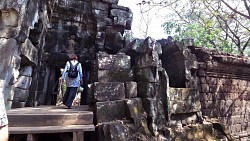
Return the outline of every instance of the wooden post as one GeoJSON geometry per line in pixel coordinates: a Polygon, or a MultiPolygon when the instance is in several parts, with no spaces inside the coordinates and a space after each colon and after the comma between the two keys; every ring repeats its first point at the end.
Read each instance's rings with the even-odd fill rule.
{"type": "Polygon", "coordinates": [[[76,131],[78,132],[73,132],[73,141],[84,141],[84,132],[82,131],[76,131]]]}

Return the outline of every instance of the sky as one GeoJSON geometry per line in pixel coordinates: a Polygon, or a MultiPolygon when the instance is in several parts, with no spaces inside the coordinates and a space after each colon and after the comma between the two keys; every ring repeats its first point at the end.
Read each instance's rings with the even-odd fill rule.
{"type": "MultiPolygon", "coordinates": [[[[139,26],[141,26],[140,19],[140,8],[137,4],[142,1],[140,0],[119,0],[119,1],[118,5],[125,6],[125,7],[129,7],[133,13],[132,29],[130,30],[133,32],[133,36],[137,38],[144,38],[139,30],[139,26]]],[[[163,29],[161,26],[161,25],[163,22],[163,18],[161,18],[159,12],[155,11],[155,12],[152,11],[150,15],[151,19],[152,18],[150,26],[149,24],[148,36],[149,36],[155,39],[158,39],[167,38],[168,35],[164,33],[163,29]]]]}

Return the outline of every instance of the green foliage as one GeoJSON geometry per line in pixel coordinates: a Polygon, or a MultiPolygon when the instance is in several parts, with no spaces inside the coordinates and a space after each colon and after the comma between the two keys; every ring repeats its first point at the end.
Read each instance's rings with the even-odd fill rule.
{"type": "Polygon", "coordinates": [[[168,21],[169,22],[166,22],[162,25],[166,33],[167,34],[171,36],[176,40],[179,41],[183,39],[191,38],[194,39],[194,42],[196,46],[212,48],[216,48],[222,50],[226,52],[232,52],[232,43],[228,42],[230,41],[225,41],[224,39],[220,39],[220,36],[222,32],[219,28],[214,28],[208,25],[210,24],[211,26],[211,20],[207,25],[203,25],[196,22],[187,24],[168,21]]]}
{"type": "MultiPolygon", "coordinates": [[[[153,3],[153,5],[158,6],[169,9],[169,12],[166,12],[166,21],[163,25],[165,32],[176,40],[180,40],[184,38],[193,38],[196,46],[206,46],[206,47],[219,49],[226,52],[231,53],[250,56],[250,23],[249,25],[250,18],[250,14],[249,10],[250,4],[248,0],[235,0],[231,1],[221,0],[161,0],[163,1],[153,3]]],[[[144,4],[148,3],[146,0],[144,4]]]]}

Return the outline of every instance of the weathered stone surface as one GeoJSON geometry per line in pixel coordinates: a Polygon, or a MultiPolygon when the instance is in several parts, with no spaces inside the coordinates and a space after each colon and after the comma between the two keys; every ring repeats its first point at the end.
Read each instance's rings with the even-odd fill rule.
{"type": "Polygon", "coordinates": [[[30,77],[24,76],[20,76],[14,86],[17,88],[19,88],[25,90],[29,89],[30,83],[31,85],[32,78],[30,77]]]}
{"type": "Polygon", "coordinates": [[[186,113],[197,112],[201,110],[201,104],[200,100],[192,101],[194,100],[186,100],[184,101],[170,101],[170,109],[171,113],[186,113]]]}
{"type": "Polygon", "coordinates": [[[12,55],[13,57],[14,53],[17,49],[17,43],[15,39],[8,39],[0,38],[0,50],[1,54],[0,65],[1,63],[0,72],[0,78],[5,79],[6,75],[6,73],[8,70],[12,60],[12,55]]]}
{"type": "Polygon", "coordinates": [[[104,69],[105,70],[126,70],[131,68],[130,56],[128,56],[124,54],[110,55],[103,52],[99,52],[98,54],[97,52],[97,61],[98,69],[100,70],[104,69]]]}
{"type": "Polygon", "coordinates": [[[148,54],[143,54],[135,58],[135,67],[137,68],[152,67],[160,67],[162,66],[161,61],[159,58],[159,56],[157,52],[156,51],[152,51],[152,53],[148,54]]]}
{"type": "Polygon", "coordinates": [[[105,29],[106,25],[106,22],[104,22],[108,17],[108,11],[105,11],[96,9],[92,11],[98,22],[97,23],[97,30],[100,31],[104,32],[106,28],[105,29]]]}
{"type": "Polygon", "coordinates": [[[110,82],[104,83],[96,82],[92,84],[90,88],[90,98],[91,102],[98,101],[108,101],[117,100],[121,100],[125,99],[125,90],[124,83],[118,82],[110,82]]]}
{"type": "Polygon", "coordinates": [[[28,64],[32,65],[30,64],[34,64],[36,65],[38,60],[36,59],[38,59],[37,56],[38,51],[33,45],[29,39],[25,39],[27,40],[22,44],[21,51],[23,56],[21,57],[23,57],[23,61],[26,61],[24,62],[28,64]]]}
{"type": "Polygon", "coordinates": [[[63,67],[65,66],[65,62],[69,60],[69,55],[66,53],[47,53],[43,54],[44,59],[47,63],[52,64],[54,63],[58,65],[59,66],[63,67]]]}
{"type": "Polygon", "coordinates": [[[13,101],[22,102],[26,102],[29,95],[29,90],[24,90],[19,88],[15,88],[14,93],[13,101]]]}
{"type": "Polygon", "coordinates": [[[20,55],[15,53],[13,56],[12,61],[13,68],[18,69],[20,69],[21,61],[21,57],[19,56],[20,55]]]}
{"type": "Polygon", "coordinates": [[[161,94],[160,88],[160,84],[158,83],[141,82],[140,82],[137,83],[138,91],[138,96],[142,98],[161,98],[160,92],[161,94]]]}
{"type": "Polygon", "coordinates": [[[17,29],[18,23],[18,12],[16,10],[12,9],[4,9],[6,10],[1,10],[1,16],[0,18],[2,22],[1,21],[1,26],[5,28],[1,28],[0,33],[0,37],[8,38],[12,38],[16,36],[18,28],[17,29]]]}
{"type": "Polygon", "coordinates": [[[197,89],[189,88],[175,88],[169,87],[169,91],[170,99],[171,101],[182,100],[182,101],[189,100],[198,100],[199,98],[199,93],[197,89]]]}
{"type": "Polygon", "coordinates": [[[106,31],[105,44],[106,51],[107,49],[110,52],[115,53],[119,51],[119,50],[123,48],[124,42],[124,37],[123,37],[121,32],[116,32],[114,31],[110,32],[106,31]]]}
{"type": "Polygon", "coordinates": [[[101,1],[114,4],[118,4],[118,1],[120,0],[103,0],[101,1]]]}
{"type": "Polygon", "coordinates": [[[126,116],[127,114],[128,118],[133,119],[139,119],[143,117],[144,116],[146,116],[144,112],[145,112],[144,108],[142,106],[142,102],[140,98],[131,98],[133,99],[129,99],[125,101],[126,103],[126,116]]]}
{"type": "Polygon", "coordinates": [[[106,82],[124,82],[133,81],[134,79],[133,70],[98,70],[97,75],[95,77],[97,78],[93,79],[97,82],[105,83],[106,82]]]}
{"type": "Polygon", "coordinates": [[[178,123],[181,123],[183,125],[188,125],[195,124],[199,123],[199,119],[197,115],[197,113],[187,113],[183,114],[171,114],[171,117],[170,126],[177,126],[178,123]]]}
{"type": "Polygon", "coordinates": [[[214,134],[210,133],[212,132],[207,132],[209,131],[207,130],[212,131],[213,125],[211,124],[203,124],[205,125],[200,124],[187,127],[189,126],[181,127],[171,128],[171,135],[170,135],[172,140],[214,140],[214,134]],[[185,134],[182,133],[184,132],[185,134]]]}
{"type": "Polygon", "coordinates": [[[120,101],[112,101],[100,102],[96,102],[93,106],[92,104],[92,108],[94,112],[94,123],[110,122],[111,121],[116,120],[120,120],[124,118],[125,118],[125,102],[122,100],[118,100],[120,101]]]}
{"type": "Polygon", "coordinates": [[[15,84],[19,76],[19,70],[18,69],[14,69],[13,67],[12,72],[12,73],[9,80],[6,81],[9,81],[10,86],[11,85],[15,84]]]}
{"type": "Polygon", "coordinates": [[[125,97],[128,98],[133,98],[137,97],[137,92],[138,94],[137,89],[138,87],[136,82],[125,82],[125,97]]]}
{"type": "Polygon", "coordinates": [[[138,82],[142,81],[143,82],[150,82],[154,83],[159,82],[159,75],[158,68],[152,67],[145,67],[147,68],[136,69],[135,72],[135,81],[138,82]]]}
{"type": "MultiPolygon", "coordinates": [[[[34,26],[37,21],[39,17],[38,16],[38,5],[39,1],[35,0],[30,1],[26,0],[20,1],[11,0],[11,2],[9,1],[8,0],[7,4],[4,9],[11,9],[16,11],[18,16],[18,26],[17,33],[15,36],[18,41],[23,42],[25,41],[29,34],[30,30],[30,29],[34,28],[34,26]],[[20,39],[23,37],[25,37],[24,39],[20,39]]],[[[42,3],[43,2],[39,3],[42,4],[42,3]]]]}
{"type": "Polygon", "coordinates": [[[198,88],[197,80],[196,75],[198,67],[198,63],[196,55],[182,42],[173,42],[175,43],[170,43],[164,44],[162,57],[162,65],[166,70],[169,76],[170,82],[170,86],[174,87],[191,88],[198,88]]]}
{"type": "Polygon", "coordinates": [[[150,132],[147,124],[147,120],[146,117],[142,117],[138,119],[133,119],[133,123],[136,129],[136,131],[140,132],[141,134],[142,132],[142,136],[145,135],[151,135],[152,136],[151,132],[150,132]]]}
{"type": "Polygon", "coordinates": [[[108,9],[108,4],[106,3],[96,1],[92,1],[91,0],[92,6],[93,9],[97,9],[107,11],[108,9]]]}
{"type": "Polygon", "coordinates": [[[129,135],[129,131],[128,131],[129,129],[120,123],[112,123],[114,124],[109,124],[110,134],[111,140],[109,141],[127,141],[131,135],[129,135]]]}
{"type": "Polygon", "coordinates": [[[156,50],[155,46],[156,40],[150,37],[147,37],[144,41],[140,49],[140,53],[143,54],[143,53],[150,54],[151,52],[156,50]]]}
{"type": "Polygon", "coordinates": [[[160,115],[165,115],[164,110],[164,109],[161,99],[145,98],[143,98],[142,101],[143,106],[145,109],[148,115],[148,116],[155,117],[159,116],[160,115]]]}
{"type": "Polygon", "coordinates": [[[115,25],[125,26],[125,27],[129,28],[128,25],[129,27],[128,23],[129,25],[131,20],[132,22],[132,13],[129,11],[125,11],[121,9],[112,9],[110,15],[112,17],[114,17],[115,25]]]}
{"type": "Polygon", "coordinates": [[[155,141],[153,137],[152,139],[152,135],[149,134],[149,135],[142,134],[139,130],[137,130],[133,124],[129,123],[111,122],[107,123],[100,123],[98,127],[98,135],[99,133],[98,141],[106,140],[111,141],[145,141],[149,140],[151,141],[155,141]]]}
{"type": "Polygon", "coordinates": [[[122,49],[117,52],[120,53],[125,53],[127,55],[132,56],[130,57],[135,58],[140,52],[140,48],[143,41],[144,40],[137,39],[135,39],[132,41],[122,49]]]}

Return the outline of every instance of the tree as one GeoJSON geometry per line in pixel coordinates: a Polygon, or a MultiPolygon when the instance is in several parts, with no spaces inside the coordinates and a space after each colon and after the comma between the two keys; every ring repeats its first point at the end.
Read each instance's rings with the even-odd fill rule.
{"type": "Polygon", "coordinates": [[[223,50],[229,52],[237,53],[241,55],[246,54],[249,50],[250,30],[250,26],[248,23],[250,19],[250,14],[249,1],[245,0],[233,0],[231,1],[219,0],[163,0],[157,3],[153,3],[150,1],[152,6],[157,6],[160,8],[167,8],[171,10],[168,17],[163,25],[165,29],[169,29],[169,21],[178,26],[173,26],[174,30],[178,30],[181,29],[181,32],[178,33],[179,38],[183,38],[189,35],[196,38],[195,40],[203,40],[195,43],[203,42],[203,45],[223,50]]]}

